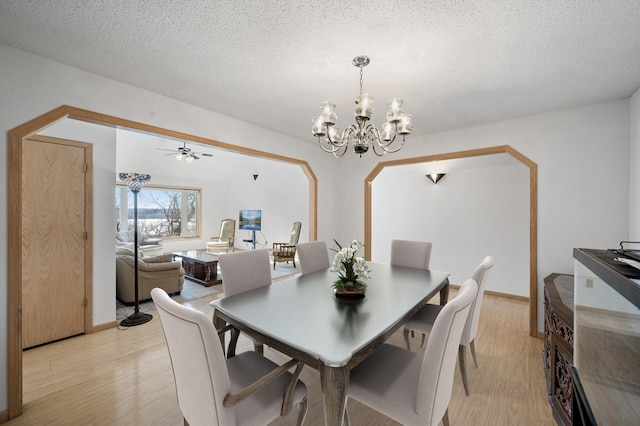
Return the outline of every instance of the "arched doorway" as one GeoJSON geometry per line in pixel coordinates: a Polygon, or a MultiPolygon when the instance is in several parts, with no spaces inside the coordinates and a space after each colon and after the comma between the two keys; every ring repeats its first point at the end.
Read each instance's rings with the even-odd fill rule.
{"type": "Polygon", "coordinates": [[[440,154],[382,162],[377,164],[365,179],[365,258],[371,260],[372,234],[372,184],[376,177],[387,167],[395,167],[405,165],[455,159],[500,154],[509,154],[529,169],[529,288],[529,307],[530,311],[529,330],[529,335],[537,338],[537,164],[519,152],[507,145],[493,147],[440,154]]]}
{"type": "Polygon", "coordinates": [[[67,118],[107,126],[149,133],[208,145],[222,149],[283,162],[299,166],[309,182],[309,221],[308,231],[310,240],[317,239],[317,179],[309,164],[305,161],[201,137],[89,111],[69,106],[61,106],[9,131],[8,136],[8,264],[13,266],[8,270],[8,322],[7,354],[8,374],[8,417],[12,418],[22,414],[22,335],[21,320],[22,298],[22,229],[21,225],[22,211],[22,140],[59,121],[67,118]]]}

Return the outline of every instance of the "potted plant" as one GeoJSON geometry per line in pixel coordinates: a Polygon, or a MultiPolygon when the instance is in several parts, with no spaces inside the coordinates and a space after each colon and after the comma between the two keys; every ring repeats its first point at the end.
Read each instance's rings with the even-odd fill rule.
{"type": "Polygon", "coordinates": [[[338,278],[332,285],[335,291],[336,296],[341,297],[364,297],[367,285],[363,280],[370,277],[370,270],[363,257],[356,256],[358,251],[363,247],[364,244],[354,239],[348,246],[342,247],[335,239],[334,241],[340,250],[333,249],[336,253],[332,262],[331,271],[339,274],[338,278]]]}

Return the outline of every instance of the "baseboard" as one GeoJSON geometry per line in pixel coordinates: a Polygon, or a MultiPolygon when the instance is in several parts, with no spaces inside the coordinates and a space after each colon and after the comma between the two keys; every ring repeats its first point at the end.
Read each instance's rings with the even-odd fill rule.
{"type": "MultiPolygon", "coordinates": [[[[516,295],[505,293],[488,290],[484,290],[486,291],[484,293],[489,295],[506,298],[516,300],[529,302],[529,297],[516,295]]],[[[460,285],[450,284],[450,288],[456,289],[460,289],[460,285]]]]}
{"type": "Polygon", "coordinates": [[[93,326],[91,331],[89,332],[92,333],[97,332],[105,330],[116,327],[117,325],[117,321],[112,321],[114,322],[109,322],[104,324],[96,325],[98,326],[93,326]]]}
{"type": "Polygon", "coordinates": [[[4,423],[8,421],[8,410],[2,410],[4,411],[0,411],[0,423],[4,423]]]}
{"type": "MultiPolygon", "coordinates": [[[[509,299],[522,301],[529,302],[529,297],[515,295],[487,290],[485,290],[485,294],[509,299]]],[[[542,339],[544,336],[544,332],[538,331],[537,330],[537,334],[533,337],[542,339]]],[[[450,284],[450,288],[459,289],[460,285],[450,284]]]]}

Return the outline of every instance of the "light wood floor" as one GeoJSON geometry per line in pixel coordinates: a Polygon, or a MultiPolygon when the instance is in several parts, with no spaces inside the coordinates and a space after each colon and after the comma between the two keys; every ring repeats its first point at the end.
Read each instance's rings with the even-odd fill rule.
{"type": "MultiPolygon", "coordinates": [[[[25,425],[182,425],[183,421],[177,405],[171,368],[159,320],[156,315],[150,323],[125,330],[111,329],[24,351],[24,415],[5,423],[10,426],[25,425]]],[[[465,395],[457,368],[449,411],[450,425],[555,425],[547,397],[541,354],[544,341],[528,336],[528,303],[485,294],[482,310],[480,329],[476,341],[479,369],[474,368],[470,353],[468,355],[471,396],[465,395]]],[[[309,409],[306,425],[324,425],[318,373],[306,366],[301,375],[309,390],[309,409]]],[[[354,401],[349,401],[348,407],[352,425],[397,425],[397,423],[354,401]]],[[[195,308],[211,314],[209,301],[221,295],[186,302],[195,308]]],[[[276,420],[272,425],[295,425],[295,409],[289,416],[276,420]]],[[[276,361],[287,360],[280,354],[265,347],[265,354],[276,361]]],[[[390,339],[391,344],[403,345],[401,330],[390,339]]],[[[241,339],[239,349],[250,349],[250,343],[241,339]]],[[[412,343],[414,348],[420,343],[417,337],[412,343]]]]}

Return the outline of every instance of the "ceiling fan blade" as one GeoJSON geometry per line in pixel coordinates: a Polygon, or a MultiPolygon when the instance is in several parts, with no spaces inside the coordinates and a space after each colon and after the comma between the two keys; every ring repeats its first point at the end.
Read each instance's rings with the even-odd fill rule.
{"type": "Polygon", "coordinates": [[[213,156],[212,154],[204,153],[200,153],[200,155],[208,157],[213,157],[213,156]]]}
{"type": "Polygon", "coordinates": [[[167,149],[157,148],[155,148],[156,150],[165,151],[176,153],[179,151],[167,149]]]}

